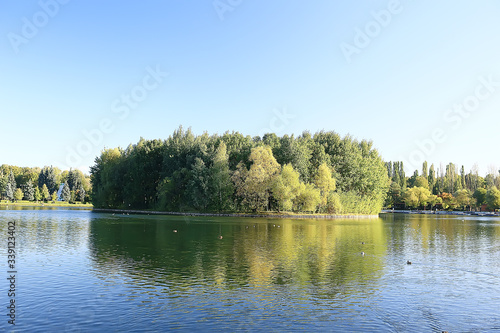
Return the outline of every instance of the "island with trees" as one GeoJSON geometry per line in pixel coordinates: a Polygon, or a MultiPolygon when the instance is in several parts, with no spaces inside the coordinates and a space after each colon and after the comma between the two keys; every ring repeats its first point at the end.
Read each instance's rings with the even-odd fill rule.
{"type": "Polygon", "coordinates": [[[267,134],[262,137],[250,137],[237,132],[227,132],[222,135],[205,133],[197,136],[180,126],[167,140],[140,140],[136,145],[129,145],[126,149],[116,148],[104,150],[91,168],[91,176],[93,187],[93,205],[98,208],[154,210],[176,212],[230,212],[247,213],[270,212],[301,212],[331,214],[360,214],[371,215],[380,213],[385,200],[389,181],[384,162],[370,141],[358,141],[349,136],[341,137],[333,132],[303,133],[299,136],[267,134]]]}

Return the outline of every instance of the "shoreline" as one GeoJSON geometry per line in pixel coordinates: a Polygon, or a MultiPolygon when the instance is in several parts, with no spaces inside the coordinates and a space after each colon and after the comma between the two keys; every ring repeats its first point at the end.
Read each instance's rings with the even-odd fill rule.
{"type": "Polygon", "coordinates": [[[500,217],[500,213],[490,212],[465,211],[438,211],[416,210],[382,210],[380,214],[411,214],[434,215],[440,215],[463,216],[481,216],[496,217],[500,217]]]}
{"type": "Polygon", "coordinates": [[[203,217],[238,217],[261,218],[296,219],[355,219],[378,218],[379,214],[373,215],[362,215],[348,214],[344,215],[338,214],[331,215],[307,214],[299,214],[295,215],[278,213],[272,214],[266,214],[226,213],[207,213],[185,212],[150,211],[142,210],[109,209],[103,208],[94,208],[92,212],[115,213],[120,213],[156,215],[184,216],[203,217]]]}
{"type": "Polygon", "coordinates": [[[43,202],[45,203],[40,202],[36,203],[37,202],[4,202],[3,199],[1,203],[0,201],[0,207],[10,207],[8,206],[17,207],[43,207],[66,208],[79,208],[91,210],[93,209],[93,205],[89,204],[79,204],[59,203],[55,203],[49,202],[51,203],[43,202]]]}

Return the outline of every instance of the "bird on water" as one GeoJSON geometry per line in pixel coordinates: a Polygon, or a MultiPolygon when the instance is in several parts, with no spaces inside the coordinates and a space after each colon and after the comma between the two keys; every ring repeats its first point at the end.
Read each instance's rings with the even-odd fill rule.
{"type": "Polygon", "coordinates": [[[413,263],[411,261],[407,260],[407,265],[411,265],[413,263]]]}

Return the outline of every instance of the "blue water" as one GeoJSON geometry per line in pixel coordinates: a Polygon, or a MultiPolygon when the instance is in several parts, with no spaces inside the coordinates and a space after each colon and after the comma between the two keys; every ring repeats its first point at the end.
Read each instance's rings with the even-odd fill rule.
{"type": "Polygon", "coordinates": [[[0,256],[5,264],[0,276],[1,301],[4,305],[0,328],[10,332],[83,332],[246,331],[280,332],[287,331],[438,332],[500,331],[500,218],[426,216],[422,215],[383,215],[380,219],[318,220],[294,220],[235,218],[194,218],[103,214],[80,210],[26,210],[0,210],[0,256]],[[16,221],[16,326],[8,324],[7,235],[9,221],[16,221]]]}

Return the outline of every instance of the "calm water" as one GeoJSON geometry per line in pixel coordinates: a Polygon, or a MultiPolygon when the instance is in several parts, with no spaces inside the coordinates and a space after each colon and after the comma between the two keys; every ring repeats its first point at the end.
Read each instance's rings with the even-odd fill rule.
{"type": "Polygon", "coordinates": [[[192,218],[102,214],[79,210],[0,210],[2,272],[0,278],[2,309],[0,328],[12,332],[12,326],[7,324],[7,223],[15,220],[17,229],[16,332],[48,332],[201,331],[332,331],[455,332],[500,330],[500,220],[493,218],[463,217],[397,216],[387,215],[379,219],[363,220],[298,220],[214,218],[192,218]]]}

